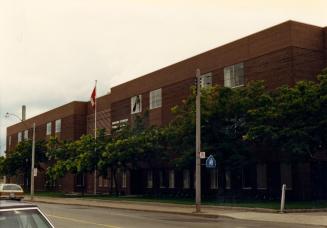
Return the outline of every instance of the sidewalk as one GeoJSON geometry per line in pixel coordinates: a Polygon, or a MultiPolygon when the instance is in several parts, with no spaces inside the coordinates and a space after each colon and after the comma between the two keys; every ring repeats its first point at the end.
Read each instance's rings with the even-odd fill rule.
{"type": "MultiPolygon", "coordinates": [[[[89,206],[108,208],[133,210],[154,212],[169,213],[216,218],[219,217],[226,217],[236,219],[251,220],[284,223],[288,223],[308,225],[314,225],[327,226],[327,212],[296,213],[290,213],[280,214],[274,210],[266,209],[253,209],[249,210],[244,208],[218,207],[214,206],[202,206],[202,212],[198,214],[194,212],[194,206],[186,205],[181,205],[162,203],[141,202],[100,200],[95,199],[75,198],[38,197],[34,197],[34,202],[72,205],[89,206]]],[[[28,195],[25,200],[30,201],[28,195]]]]}

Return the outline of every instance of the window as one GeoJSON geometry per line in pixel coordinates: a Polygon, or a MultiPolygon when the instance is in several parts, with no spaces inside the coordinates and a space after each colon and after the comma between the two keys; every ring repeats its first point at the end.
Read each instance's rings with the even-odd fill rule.
{"type": "Polygon", "coordinates": [[[169,188],[175,188],[175,175],[174,170],[170,170],[169,173],[169,188]]]}
{"type": "Polygon", "coordinates": [[[231,189],[231,171],[227,169],[225,172],[225,189],[231,189]]]}
{"type": "Polygon", "coordinates": [[[17,138],[18,137],[17,139],[19,144],[22,140],[22,132],[18,132],[17,138]]]}
{"type": "Polygon", "coordinates": [[[127,188],[127,174],[125,170],[122,172],[122,188],[127,188]]]}
{"type": "Polygon", "coordinates": [[[55,133],[60,133],[61,131],[61,119],[59,119],[55,121],[55,133]]]}
{"type": "Polygon", "coordinates": [[[160,188],[165,188],[164,177],[164,173],[165,172],[161,171],[159,173],[159,178],[160,188]]]}
{"type": "Polygon", "coordinates": [[[103,187],[103,177],[101,176],[99,176],[98,182],[98,186],[101,187],[103,187]]]}
{"type": "Polygon", "coordinates": [[[257,164],[257,189],[267,189],[267,181],[266,168],[266,164],[257,164]]]}
{"type": "Polygon", "coordinates": [[[142,111],[142,96],[140,95],[138,95],[131,98],[131,114],[133,114],[138,113],[142,111]]]}
{"type": "Polygon", "coordinates": [[[103,187],[108,187],[108,177],[104,177],[103,180],[103,187]]]}
{"type": "Polygon", "coordinates": [[[112,188],[116,188],[116,179],[114,174],[112,174],[112,179],[111,177],[112,184],[112,188]]]}
{"type": "Polygon", "coordinates": [[[184,170],[183,173],[183,188],[185,189],[189,189],[190,187],[190,171],[188,170],[184,170]]]}
{"type": "Polygon", "coordinates": [[[51,131],[52,125],[51,127],[51,122],[48,122],[46,126],[46,133],[47,137],[49,135],[51,135],[51,131]]]}
{"type": "Polygon", "coordinates": [[[210,169],[210,188],[213,189],[218,189],[218,169],[210,169]]]}
{"type": "Polygon", "coordinates": [[[200,87],[203,88],[210,86],[212,86],[212,73],[210,72],[211,73],[207,73],[203,75],[201,75],[200,80],[200,87]]]}
{"type": "Polygon", "coordinates": [[[152,170],[148,170],[147,173],[147,188],[152,188],[153,186],[153,175],[152,170]]]}
{"type": "Polygon", "coordinates": [[[287,190],[291,190],[292,188],[292,169],[291,164],[283,163],[280,165],[281,179],[281,184],[286,184],[286,188],[287,190]]]}
{"type": "Polygon", "coordinates": [[[154,109],[162,106],[162,90],[161,88],[150,92],[150,109],[154,109]]]}
{"type": "Polygon", "coordinates": [[[238,63],[240,64],[237,64],[230,66],[224,68],[224,86],[234,88],[234,87],[243,86],[244,84],[244,64],[242,63],[238,63]]]}
{"type": "Polygon", "coordinates": [[[84,186],[84,175],[82,174],[77,174],[76,177],[76,186],[80,187],[84,186]]]}
{"type": "Polygon", "coordinates": [[[28,140],[28,130],[25,130],[24,133],[24,140],[28,140]]]}
{"type": "Polygon", "coordinates": [[[245,189],[252,189],[251,178],[251,166],[247,166],[242,169],[242,188],[245,189]]]}

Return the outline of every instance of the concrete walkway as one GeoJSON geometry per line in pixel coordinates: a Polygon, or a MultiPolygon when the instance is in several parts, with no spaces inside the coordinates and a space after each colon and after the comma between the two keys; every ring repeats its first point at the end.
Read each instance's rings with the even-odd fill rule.
{"type": "MultiPolygon", "coordinates": [[[[281,214],[276,212],[275,210],[255,209],[250,210],[242,208],[221,207],[209,206],[202,206],[202,213],[194,213],[194,206],[186,205],[181,205],[161,203],[144,202],[124,201],[102,200],[83,198],[66,198],[44,197],[34,197],[34,202],[39,202],[57,204],[89,206],[118,209],[122,209],[154,212],[169,213],[208,217],[227,217],[237,219],[261,221],[286,223],[327,226],[327,212],[297,213],[287,213],[281,214]]],[[[25,201],[30,201],[30,197],[26,197],[25,201]]]]}

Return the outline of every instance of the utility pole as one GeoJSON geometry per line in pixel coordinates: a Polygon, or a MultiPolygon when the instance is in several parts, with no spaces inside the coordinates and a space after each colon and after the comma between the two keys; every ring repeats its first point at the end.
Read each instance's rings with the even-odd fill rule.
{"type": "Polygon", "coordinates": [[[200,160],[201,140],[201,131],[200,127],[201,121],[201,115],[200,111],[201,103],[200,104],[201,93],[200,77],[201,77],[200,69],[197,69],[196,72],[196,175],[195,180],[196,178],[195,191],[196,211],[197,213],[201,212],[201,167],[200,160]]]}
{"type": "MultiPolygon", "coordinates": [[[[31,171],[30,190],[31,200],[33,200],[34,196],[34,175],[35,157],[35,121],[33,124],[33,130],[32,143],[31,160],[31,171]]],[[[23,107],[23,113],[22,118],[21,118],[15,114],[6,112],[5,117],[14,116],[20,120],[21,122],[27,129],[28,130],[29,128],[24,121],[26,120],[26,107],[23,107]]]]}
{"type": "Polygon", "coordinates": [[[34,198],[34,169],[35,163],[34,165],[35,161],[35,121],[33,124],[33,131],[32,148],[32,153],[31,170],[31,181],[30,192],[31,200],[35,199],[34,198]]]}

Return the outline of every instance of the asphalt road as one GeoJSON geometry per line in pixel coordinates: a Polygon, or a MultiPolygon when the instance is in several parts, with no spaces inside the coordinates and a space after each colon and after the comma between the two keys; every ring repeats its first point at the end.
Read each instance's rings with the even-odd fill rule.
{"type": "Polygon", "coordinates": [[[241,228],[258,227],[270,228],[274,227],[283,228],[290,228],[297,227],[301,228],[308,227],[314,227],[318,228],[320,226],[308,226],[295,224],[249,221],[224,218],[205,218],[193,216],[187,216],[174,214],[158,213],[133,211],[116,209],[107,209],[94,207],[74,206],[55,204],[51,204],[37,203],[44,213],[45,212],[56,228],[69,228],[73,227],[84,228],[96,228],[100,227],[115,228],[144,228],[148,227],[163,228],[171,227],[186,228],[196,228],[200,227],[207,228],[241,228]]]}

